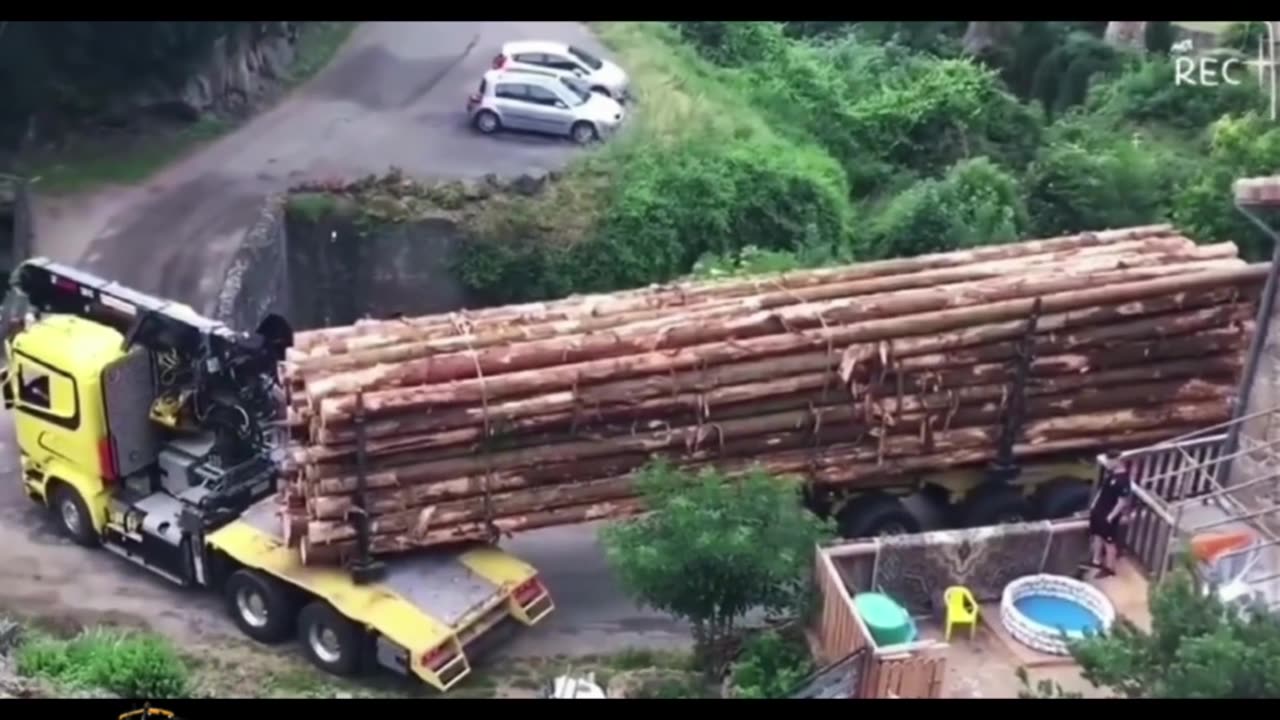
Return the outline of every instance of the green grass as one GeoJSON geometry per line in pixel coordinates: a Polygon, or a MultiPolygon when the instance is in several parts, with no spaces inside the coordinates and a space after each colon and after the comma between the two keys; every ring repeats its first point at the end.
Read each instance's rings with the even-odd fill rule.
{"type": "Polygon", "coordinates": [[[775,135],[764,117],[727,81],[726,73],[701,58],[693,48],[680,40],[677,31],[662,23],[633,21],[589,22],[594,33],[607,46],[618,63],[628,71],[636,100],[629,108],[624,130],[614,139],[571,164],[559,182],[548,185],[546,191],[537,197],[494,197],[481,212],[468,219],[468,227],[475,235],[493,237],[528,235],[522,229],[548,230],[551,241],[572,244],[583,239],[594,229],[628,156],[639,147],[676,144],[698,135],[745,138],[775,135]]]}
{"type": "Polygon", "coordinates": [[[45,192],[63,194],[76,192],[106,184],[134,184],[145,180],[157,170],[175,161],[194,149],[221,136],[235,125],[229,121],[213,117],[204,117],[192,124],[175,131],[163,133],[155,137],[134,139],[113,148],[105,141],[91,141],[76,149],[37,160],[22,168],[22,173],[37,180],[37,188],[45,192]]]}
{"type": "Polygon", "coordinates": [[[300,28],[296,56],[289,68],[288,85],[295,86],[312,77],[332,59],[351,35],[359,23],[351,21],[324,21],[308,23],[300,28]]]}
{"type": "MultiPolygon", "coordinates": [[[[20,174],[39,179],[36,187],[43,193],[66,194],[84,191],[103,185],[131,185],[144,181],[156,172],[236,128],[238,124],[222,118],[207,116],[191,124],[177,129],[161,131],[144,137],[112,138],[91,138],[69,150],[37,155],[19,164],[20,174]]],[[[286,88],[296,87],[312,77],[334,57],[359,23],[349,21],[336,22],[314,22],[300,27],[295,57],[284,83],[286,88]]]]}
{"type": "Polygon", "coordinates": [[[137,698],[169,698],[186,696],[191,688],[189,667],[166,639],[151,634],[110,629],[92,629],[68,639],[61,639],[42,634],[31,634],[16,651],[17,669],[22,676],[41,678],[64,688],[100,688],[124,697],[137,698]]]}

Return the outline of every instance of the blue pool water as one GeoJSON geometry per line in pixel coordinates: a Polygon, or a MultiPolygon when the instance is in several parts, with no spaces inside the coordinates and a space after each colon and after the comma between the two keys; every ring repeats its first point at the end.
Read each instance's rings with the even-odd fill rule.
{"type": "Polygon", "coordinates": [[[1069,632],[1099,631],[1101,627],[1101,620],[1087,608],[1072,600],[1042,595],[1031,595],[1014,601],[1014,607],[1027,618],[1048,627],[1069,632]]]}

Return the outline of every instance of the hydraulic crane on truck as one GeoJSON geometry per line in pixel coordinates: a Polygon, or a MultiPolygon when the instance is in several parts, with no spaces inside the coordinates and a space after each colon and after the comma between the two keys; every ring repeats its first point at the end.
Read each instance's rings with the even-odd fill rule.
{"type": "Polygon", "coordinates": [[[276,642],[296,634],[308,659],[327,671],[350,675],[376,663],[418,677],[443,690],[467,676],[481,637],[497,638],[495,630],[535,624],[554,609],[535,569],[489,545],[423,553],[382,562],[376,575],[356,571],[369,566],[368,557],[351,568],[307,567],[283,541],[274,498],[283,444],[277,428],[284,408],[276,370],[294,336],[287,320],[269,315],[254,333],[237,332],[178,303],[160,300],[42,257],[22,263],[13,274],[6,313],[3,402],[13,413],[24,490],[32,500],[49,508],[67,535],[80,545],[104,548],[178,584],[221,589],[232,618],[246,635],[263,642],[276,642]]]}

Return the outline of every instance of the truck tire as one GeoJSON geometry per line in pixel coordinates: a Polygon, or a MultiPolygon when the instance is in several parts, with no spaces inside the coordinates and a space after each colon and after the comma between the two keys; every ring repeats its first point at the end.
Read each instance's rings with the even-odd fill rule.
{"type": "Polygon", "coordinates": [[[837,524],[842,537],[848,539],[917,533],[921,530],[919,522],[900,500],[884,493],[869,493],[849,502],[836,515],[837,524]]]}
{"type": "Polygon", "coordinates": [[[287,639],[292,633],[297,608],[289,589],[280,582],[262,572],[249,569],[240,569],[231,574],[225,582],[224,597],[228,611],[238,628],[247,636],[259,642],[273,644],[287,639]]]}
{"type": "Polygon", "coordinates": [[[1052,480],[1037,490],[1034,498],[1038,517],[1042,519],[1057,519],[1069,517],[1087,510],[1091,499],[1092,491],[1089,484],[1081,480],[1070,478],[1058,478],[1052,480]]]}
{"type": "Polygon", "coordinates": [[[98,547],[99,538],[94,528],[91,514],[79,493],[71,486],[57,481],[50,498],[50,507],[54,513],[58,523],[66,535],[75,543],[85,547],[98,547]]]}
{"type": "Polygon", "coordinates": [[[324,601],[314,601],[304,607],[298,617],[298,639],[307,658],[317,667],[332,674],[342,676],[353,676],[359,674],[362,668],[361,660],[365,652],[365,634],[361,628],[340,614],[324,601]]]}
{"type": "Polygon", "coordinates": [[[1025,522],[1033,519],[1033,513],[1030,505],[1016,488],[1004,483],[987,483],[974,490],[962,504],[959,512],[962,527],[978,527],[1025,522]]]}

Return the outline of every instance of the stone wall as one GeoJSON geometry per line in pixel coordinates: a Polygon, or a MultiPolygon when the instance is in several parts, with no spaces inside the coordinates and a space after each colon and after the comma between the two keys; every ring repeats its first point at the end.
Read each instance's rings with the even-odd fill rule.
{"type": "Polygon", "coordinates": [[[388,317],[396,314],[415,315],[457,310],[467,305],[467,294],[450,269],[451,254],[464,235],[456,222],[447,218],[424,218],[402,223],[371,224],[352,214],[328,213],[313,217],[287,211],[286,196],[273,196],[265,201],[258,221],[251,227],[230,265],[215,303],[214,317],[237,329],[251,331],[268,312],[286,317],[296,330],[348,324],[364,317],[388,317]]]}
{"type": "Polygon", "coordinates": [[[290,217],[288,224],[288,276],[293,279],[289,293],[290,320],[299,329],[349,324],[363,317],[385,318],[399,314],[417,315],[458,310],[468,305],[466,291],[454,278],[449,264],[455,247],[462,241],[462,232],[454,221],[447,218],[425,218],[403,223],[368,225],[358,219],[338,214],[312,219],[290,217]]]}
{"type": "Polygon", "coordinates": [[[248,230],[225,275],[222,288],[215,302],[214,317],[237,330],[253,331],[266,314],[275,313],[290,319],[291,313],[288,298],[289,279],[287,265],[288,246],[284,195],[276,195],[267,198],[263,205],[258,219],[248,230]]]}
{"type": "Polygon", "coordinates": [[[234,35],[217,38],[208,54],[182,86],[176,88],[157,86],[146,89],[129,98],[122,98],[116,113],[125,114],[136,110],[164,112],[193,121],[208,111],[235,112],[248,109],[258,100],[275,92],[286,78],[288,69],[295,59],[299,24],[292,22],[261,22],[242,29],[234,35]]]}

